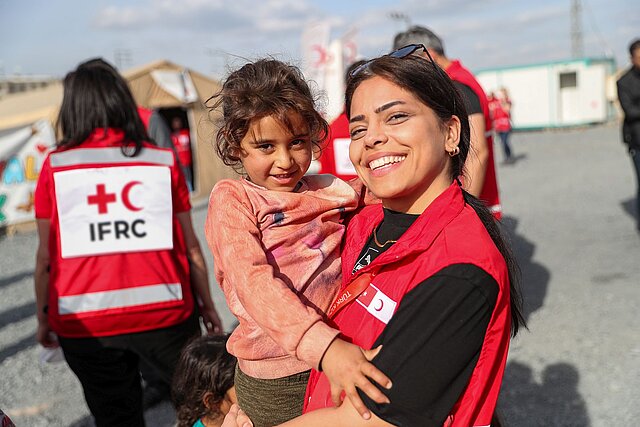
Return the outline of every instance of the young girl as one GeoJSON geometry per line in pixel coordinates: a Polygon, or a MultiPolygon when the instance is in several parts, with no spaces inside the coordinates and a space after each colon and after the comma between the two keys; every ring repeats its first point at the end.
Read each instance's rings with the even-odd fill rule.
{"type": "Polygon", "coordinates": [[[197,338],[188,343],[183,350],[177,365],[172,385],[172,399],[177,411],[178,427],[217,427],[221,425],[224,417],[228,412],[232,404],[237,403],[234,385],[234,372],[236,364],[236,358],[228,353],[226,349],[227,336],[206,335],[197,338]]]}
{"type": "Polygon", "coordinates": [[[249,414],[256,426],[279,424],[300,414],[310,368],[322,369],[331,380],[333,401],[339,405],[343,389],[364,418],[371,416],[356,392],[355,385],[380,404],[388,400],[367,377],[387,387],[391,385],[384,374],[368,363],[361,349],[338,338],[339,331],[324,323],[326,312],[340,285],[340,247],[345,227],[342,221],[344,214],[357,209],[359,196],[351,186],[330,175],[306,176],[315,148],[327,136],[328,125],[315,108],[314,98],[300,71],[295,67],[276,60],[262,59],[244,66],[231,74],[214,100],[213,108],[222,107],[222,123],[217,135],[217,152],[226,165],[243,168],[246,175],[244,179],[220,181],[212,190],[205,229],[208,242],[214,257],[216,279],[224,292],[230,309],[239,320],[239,325],[230,337],[227,347],[238,359],[235,382],[240,407],[249,414]]]}

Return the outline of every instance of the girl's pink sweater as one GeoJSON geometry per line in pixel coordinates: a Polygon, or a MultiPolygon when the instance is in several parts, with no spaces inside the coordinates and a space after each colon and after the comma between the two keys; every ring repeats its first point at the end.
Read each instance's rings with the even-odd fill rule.
{"type": "Polygon", "coordinates": [[[238,358],[239,366],[244,373],[256,378],[270,379],[283,377],[318,367],[323,354],[339,332],[326,324],[324,314],[339,289],[341,277],[340,246],[345,229],[342,220],[345,212],[353,211],[358,206],[358,194],[350,185],[330,175],[303,176],[298,192],[280,192],[267,190],[244,179],[219,181],[212,190],[205,227],[206,237],[214,258],[215,276],[225,295],[229,308],[240,322],[228,341],[228,350],[238,358]]]}

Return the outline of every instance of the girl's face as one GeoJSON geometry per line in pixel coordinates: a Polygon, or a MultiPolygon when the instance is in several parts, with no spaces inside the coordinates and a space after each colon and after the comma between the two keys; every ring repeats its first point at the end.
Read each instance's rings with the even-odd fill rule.
{"type": "Polygon", "coordinates": [[[239,156],[246,172],[251,182],[273,191],[294,191],[299,181],[309,168],[312,158],[312,144],[308,126],[298,113],[292,112],[291,118],[293,133],[271,115],[251,122],[248,132],[242,140],[240,145],[239,156]]]}
{"type": "Polygon", "coordinates": [[[450,161],[447,151],[451,151],[459,144],[460,122],[455,115],[446,123],[442,123],[433,111],[410,92],[381,77],[376,76],[363,81],[354,92],[351,107],[350,132],[352,141],[350,145],[350,158],[359,176],[373,194],[382,200],[384,206],[395,211],[417,214],[422,213],[431,202],[452,183],[449,173],[450,161]]]}

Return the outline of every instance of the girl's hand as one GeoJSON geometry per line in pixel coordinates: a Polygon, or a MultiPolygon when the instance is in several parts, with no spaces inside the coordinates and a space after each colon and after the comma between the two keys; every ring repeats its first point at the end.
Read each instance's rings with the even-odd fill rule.
{"type": "Polygon", "coordinates": [[[241,410],[237,404],[233,404],[230,409],[229,413],[225,417],[221,427],[253,427],[253,424],[246,414],[241,410]]]}
{"type": "Polygon", "coordinates": [[[321,366],[331,385],[331,397],[335,406],[341,406],[341,394],[344,389],[352,404],[361,416],[365,419],[371,418],[371,413],[365,405],[358,394],[356,387],[363,391],[370,398],[379,404],[389,403],[389,399],[373,384],[371,379],[385,388],[390,389],[392,385],[390,379],[370,362],[380,350],[381,346],[375,349],[366,351],[337,337],[329,346],[321,362],[321,366]]]}

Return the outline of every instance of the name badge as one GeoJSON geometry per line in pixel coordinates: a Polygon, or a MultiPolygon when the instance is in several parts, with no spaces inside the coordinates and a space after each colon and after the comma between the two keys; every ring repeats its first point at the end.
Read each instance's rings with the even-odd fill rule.
{"type": "Polygon", "coordinates": [[[371,314],[379,320],[388,325],[389,320],[393,317],[397,304],[397,302],[393,300],[385,294],[374,285],[371,282],[365,291],[364,290],[355,301],[367,310],[371,314]]]}

